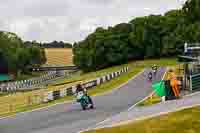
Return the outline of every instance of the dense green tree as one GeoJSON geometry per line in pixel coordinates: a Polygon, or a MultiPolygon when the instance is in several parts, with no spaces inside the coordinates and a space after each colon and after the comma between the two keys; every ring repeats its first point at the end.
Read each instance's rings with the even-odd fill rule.
{"type": "Polygon", "coordinates": [[[36,41],[27,41],[23,43],[25,44],[25,45],[29,47],[36,46],[42,48],[72,48],[72,44],[61,41],[60,42],[56,41],[51,42],[47,43],[41,43],[40,41],[40,43],[36,41]]]}
{"type": "Polygon", "coordinates": [[[183,7],[183,10],[185,14],[186,14],[188,19],[190,19],[193,23],[195,21],[199,21],[200,19],[200,13],[199,15],[200,7],[200,1],[198,0],[187,0],[183,7]]]}
{"type": "Polygon", "coordinates": [[[73,48],[74,58],[74,63],[82,69],[86,71],[90,71],[110,66],[127,62],[129,60],[136,59],[151,58],[155,58],[165,56],[174,56],[180,54],[182,54],[184,45],[185,42],[192,43],[200,41],[200,0],[189,0],[184,4],[182,9],[168,11],[163,15],[152,15],[143,17],[139,17],[132,20],[128,23],[122,23],[112,27],[105,29],[101,27],[98,28],[84,40],[75,44],[73,48]]]}
{"type": "Polygon", "coordinates": [[[25,44],[16,34],[8,32],[0,32],[0,63],[2,63],[1,65],[5,70],[0,70],[0,72],[7,72],[12,73],[16,76],[22,72],[24,72],[26,71],[28,66],[31,66],[35,64],[42,64],[46,62],[46,59],[44,54],[44,50],[40,48],[37,46],[27,46],[27,41],[25,44]]]}

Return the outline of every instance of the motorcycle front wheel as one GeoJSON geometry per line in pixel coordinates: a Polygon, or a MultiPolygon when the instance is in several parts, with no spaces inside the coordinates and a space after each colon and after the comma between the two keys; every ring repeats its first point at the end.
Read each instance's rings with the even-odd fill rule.
{"type": "Polygon", "coordinates": [[[88,96],[89,103],[91,104],[90,108],[93,109],[94,107],[93,101],[92,100],[90,96],[88,96]]]}
{"type": "Polygon", "coordinates": [[[81,104],[82,108],[82,110],[86,110],[86,106],[85,106],[81,104]]]}

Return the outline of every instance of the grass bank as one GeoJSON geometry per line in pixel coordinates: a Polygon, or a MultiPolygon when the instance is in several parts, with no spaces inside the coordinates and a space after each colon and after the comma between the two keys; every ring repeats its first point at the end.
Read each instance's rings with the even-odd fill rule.
{"type": "Polygon", "coordinates": [[[106,75],[108,73],[114,72],[119,70],[128,65],[129,64],[123,64],[125,65],[116,66],[104,69],[94,72],[83,73],[82,71],[76,73],[80,73],[76,75],[78,76],[76,76],[68,79],[63,79],[59,81],[56,82],[58,83],[49,84],[49,86],[56,86],[63,85],[74,82],[79,82],[81,81],[93,79],[98,77],[106,75]]]}
{"type": "Polygon", "coordinates": [[[21,74],[16,77],[16,81],[24,80],[36,77],[39,77],[45,74],[44,72],[31,72],[27,74],[21,74]]]}
{"type": "Polygon", "coordinates": [[[85,132],[86,133],[196,133],[200,132],[200,106],[198,106],[198,107],[186,109],[184,110],[157,117],[151,118],[146,120],[138,121],[125,125],[120,126],[111,128],[107,128],[98,130],[85,132]]]}

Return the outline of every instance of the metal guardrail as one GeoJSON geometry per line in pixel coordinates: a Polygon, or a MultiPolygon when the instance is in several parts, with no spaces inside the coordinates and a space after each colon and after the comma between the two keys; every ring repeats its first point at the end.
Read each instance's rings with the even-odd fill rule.
{"type": "Polygon", "coordinates": [[[193,74],[195,75],[191,75],[190,78],[190,89],[191,91],[194,90],[200,89],[200,74],[193,74]]]}
{"type": "MultiPolygon", "coordinates": [[[[127,72],[129,68],[127,67],[126,67],[122,69],[121,70],[116,72],[110,73],[104,76],[96,78],[96,79],[83,83],[83,86],[87,89],[89,89],[93,87],[101,84],[114,78],[119,76],[123,73],[127,72]]],[[[63,88],[57,91],[53,91],[47,92],[43,100],[45,102],[46,102],[58,99],[59,98],[67,96],[72,96],[76,91],[76,86],[78,85],[73,85],[73,86],[65,88],[63,88]]]]}
{"type": "Polygon", "coordinates": [[[29,69],[32,71],[52,71],[65,70],[76,70],[80,69],[76,66],[61,66],[59,67],[34,67],[29,69]]]}
{"type": "Polygon", "coordinates": [[[9,92],[22,91],[33,90],[41,87],[38,87],[45,84],[48,84],[50,82],[56,82],[51,80],[57,80],[61,78],[65,78],[69,77],[69,78],[73,76],[75,72],[77,72],[75,69],[74,71],[66,72],[59,74],[58,72],[60,71],[55,71],[47,72],[49,73],[42,76],[29,79],[25,80],[18,81],[5,83],[0,84],[0,91],[9,92]]]}
{"type": "Polygon", "coordinates": [[[0,91],[15,91],[24,90],[25,87],[26,89],[26,90],[31,87],[35,85],[39,84],[45,81],[53,79],[56,77],[57,77],[57,73],[53,71],[51,72],[49,72],[49,73],[42,76],[29,79],[25,80],[17,81],[13,82],[5,83],[0,84],[0,91]]]}

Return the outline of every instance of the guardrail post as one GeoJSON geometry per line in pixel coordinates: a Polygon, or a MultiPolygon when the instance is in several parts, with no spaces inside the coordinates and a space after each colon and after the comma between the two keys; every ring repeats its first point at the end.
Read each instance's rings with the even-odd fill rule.
{"type": "Polygon", "coordinates": [[[76,93],[77,86],[76,88],[76,86],[72,86],[72,92],[73,94],[76,93]]]}
{"type": "Polygon", "coordinates": [[[190,75],[190,91],[192,91],[192,81],[193,83],[192,79],[192,75],[190,75]]]}
{"type": "Polygon", "coordinates": [[[102,79],[98,78],[95,80],[97,81],[97,85],[100,85],[101,84],[101,80],[102,79]]]}
{"type": "Polygon", "coordinates": [[[161,98],[162,102],[165,102],[166,100],[166,96],[162,96],[161,98]]]}

